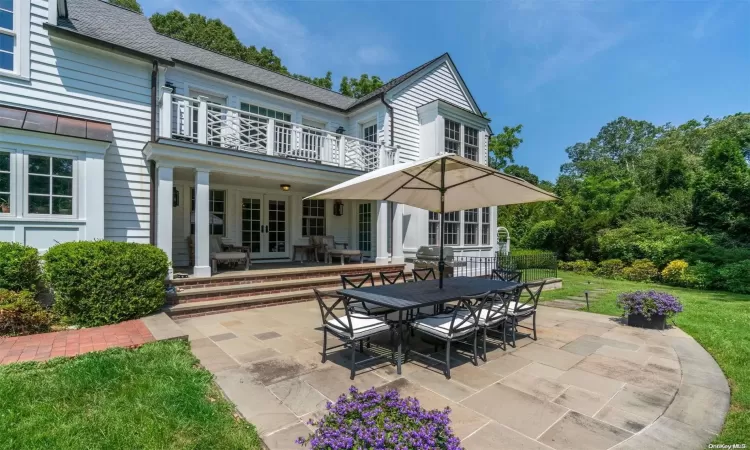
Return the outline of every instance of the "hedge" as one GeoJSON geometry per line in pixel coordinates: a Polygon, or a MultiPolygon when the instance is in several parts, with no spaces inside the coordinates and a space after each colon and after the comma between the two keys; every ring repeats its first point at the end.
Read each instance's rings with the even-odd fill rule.
{"type": "Polygon", "coordinates": [[[49,249],[44,258],[46,262],[45,271],[46,278],[55,296],[53,310],[67,322],[83,326],[96,326],[115,323],[144,316],[159,310],[165,299],[165,285],[169,264],[166,254],[155,246],[143,244],[103,241],[83,241],[59,244],[49,249]]]}
{"type": "Polygon", "coordinates": [[[40,259],[37,249],[17,243],[0,242],[0,289],[6,289],[12,291],[16,291],[29,290],[33,292],[37,290],[41,277],[40,259]]]}
{"type": "Polygon", "coordinates": [[[53,317],[40,303],[35,300],[33,291],[24,291],[16,292],[4,289],[0,289],[0,336],[5,335],[19,335],[48,332],[53,321],[53,317]]]}

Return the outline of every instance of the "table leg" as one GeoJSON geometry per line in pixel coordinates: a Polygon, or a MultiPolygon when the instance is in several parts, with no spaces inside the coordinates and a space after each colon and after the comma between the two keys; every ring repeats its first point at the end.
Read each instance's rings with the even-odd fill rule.
{"type": "Polygon", "coordinates": [[[402,311],[399,311],[398,326],[398,330],[399,336],[398,336],[397,359],[397,375],[401,375],[402,350],[403,337],[402,324],[402,311]]]}

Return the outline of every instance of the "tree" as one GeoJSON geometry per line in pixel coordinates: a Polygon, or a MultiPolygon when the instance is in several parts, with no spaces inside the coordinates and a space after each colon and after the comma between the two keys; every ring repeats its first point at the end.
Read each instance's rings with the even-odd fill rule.
{"type": "Polygon", "coordinates": [[[523,125],[521,124],[512,127],[504,126],[502,133],[492,136],[489,143],[490,166],[498,170],[502,169],[510,163],[514,162],[513,152],[523,143],[523,139],[518,136],[522,132],[523,125]]]}
{"type": "Polygon", "coordinates": [[[527,166],[522,166],[513,164],[505,167],[503,170],[504,173],[515,176],[535,185],[539,185],[539,178],[535,174],[531,173],[527,166]]]}
{"type": "Polygon", "coordinates": [[[319,78],[313,78],[309,77],[299,74],[293,74],[292,77],[299,80],[315,85],[322,88],[328,89],[332,89],[333,82],[332,81],[332,72],[328,71],[325,77],[319,78]]]}
{"type": "Polygon", "coordinates": [[[271,70],[288,75],[288,70],[282,63],[280,58],[274,54],[273,50],[263,47],[260,51],[254,46],[246,46],[241,43],[231,28],[218,19],[209,19],[202,15],[193,13],[186,16],[180,11],[175,10],[164,14],[156,13],[150,17],[151,24],[157,32],[201,47],[219,53],[271,70]]]}
{"type": "Polygon", "coordinates": [[[142,14],[143,10],[137,0],[109,0],[110,3],[142,14]]]}
{"type": "Polygon", "coordinates": [[[362,74],[358,79],[353,77],[351,78],[344,76],[341,81],[339,91],[342,94],[351,97],[360,98],[372,92],[381,87],[385,83],[377,76],[370,76],[366,74],[362,74]]]}

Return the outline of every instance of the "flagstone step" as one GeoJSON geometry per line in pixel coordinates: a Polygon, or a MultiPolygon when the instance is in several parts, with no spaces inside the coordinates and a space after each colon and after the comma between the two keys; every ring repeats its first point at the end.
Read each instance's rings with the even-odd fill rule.
{"type": "MultiPolygon", "coordinates": [[[[310,289],[296,291],[256,295],[232,298],[225,298],[216,300],[198,301],[168,305],[164,307],[163,311],[172,317],[178,317],[182,318],[198,316],[215,313],[263,307],[274,305],[293,303],[315,300],[314,290],[310,289]]],[[[325,290],[328,291],[335,291],[335,288],[325,290]]]]}
{"type": "Polygon", "coordinates": [[[341,286],[341,278],[339,274],[335,276],[326,276],[315,278],[303,278],[291,280],[284,280],[263,282],[246,284],[222,285],[193,288],[183,288],[168,298],[168,304],[174,304],[244,297],[250,296],[307,290],[314,288],[323,289],[332,289],[341,286]]]}

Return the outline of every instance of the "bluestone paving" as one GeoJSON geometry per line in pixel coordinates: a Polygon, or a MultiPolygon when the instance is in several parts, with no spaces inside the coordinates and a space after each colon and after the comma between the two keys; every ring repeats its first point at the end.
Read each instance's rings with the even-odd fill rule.
{"type": "MultiPolygon", "coordinates": [[[[257,426],[269,449],[297,449],[294,439],[311,431],[305,422],[325,416],[325,403],[345,394],[352,385],[360,389],[397,389],[403,395],[417,397],[426,409],[451,408],[452,427],[467,450],[488,448],[569,449],[702,448],[720,430],[729,402],[728,385],[718,365],[698,343],[677,328],[662,331],[634,329],[619,324],[609,317],[578,311],[538,307],[538,341],[520,334],[516,348],[499,349],[497,340],[488,342],[488,361],[476,367],[469,363],[465,349],[453,352],[452,380],[444,379],[442,366],[415,357],[407,359],[400,376],[391,362],[390,351],[376,345],[366,352],[387,357],[357,368],[355,380],[349,380],[350,351],[329,351],[326,364],[321,362],[322,333],[317,303],[310,302],[176,320],[203,366],[214,373],[220,387],[246,419],[257,426]]],[[[416,336],[412,341],[429,354],[435,350],[416,336]]],[[[442,348],[433,356],[444,359],[442,348]]],[[[330,335],[329,345],[339,344],[330,335]]],[[[357,352],[357,359],[368,357],[357,352]]]]}

